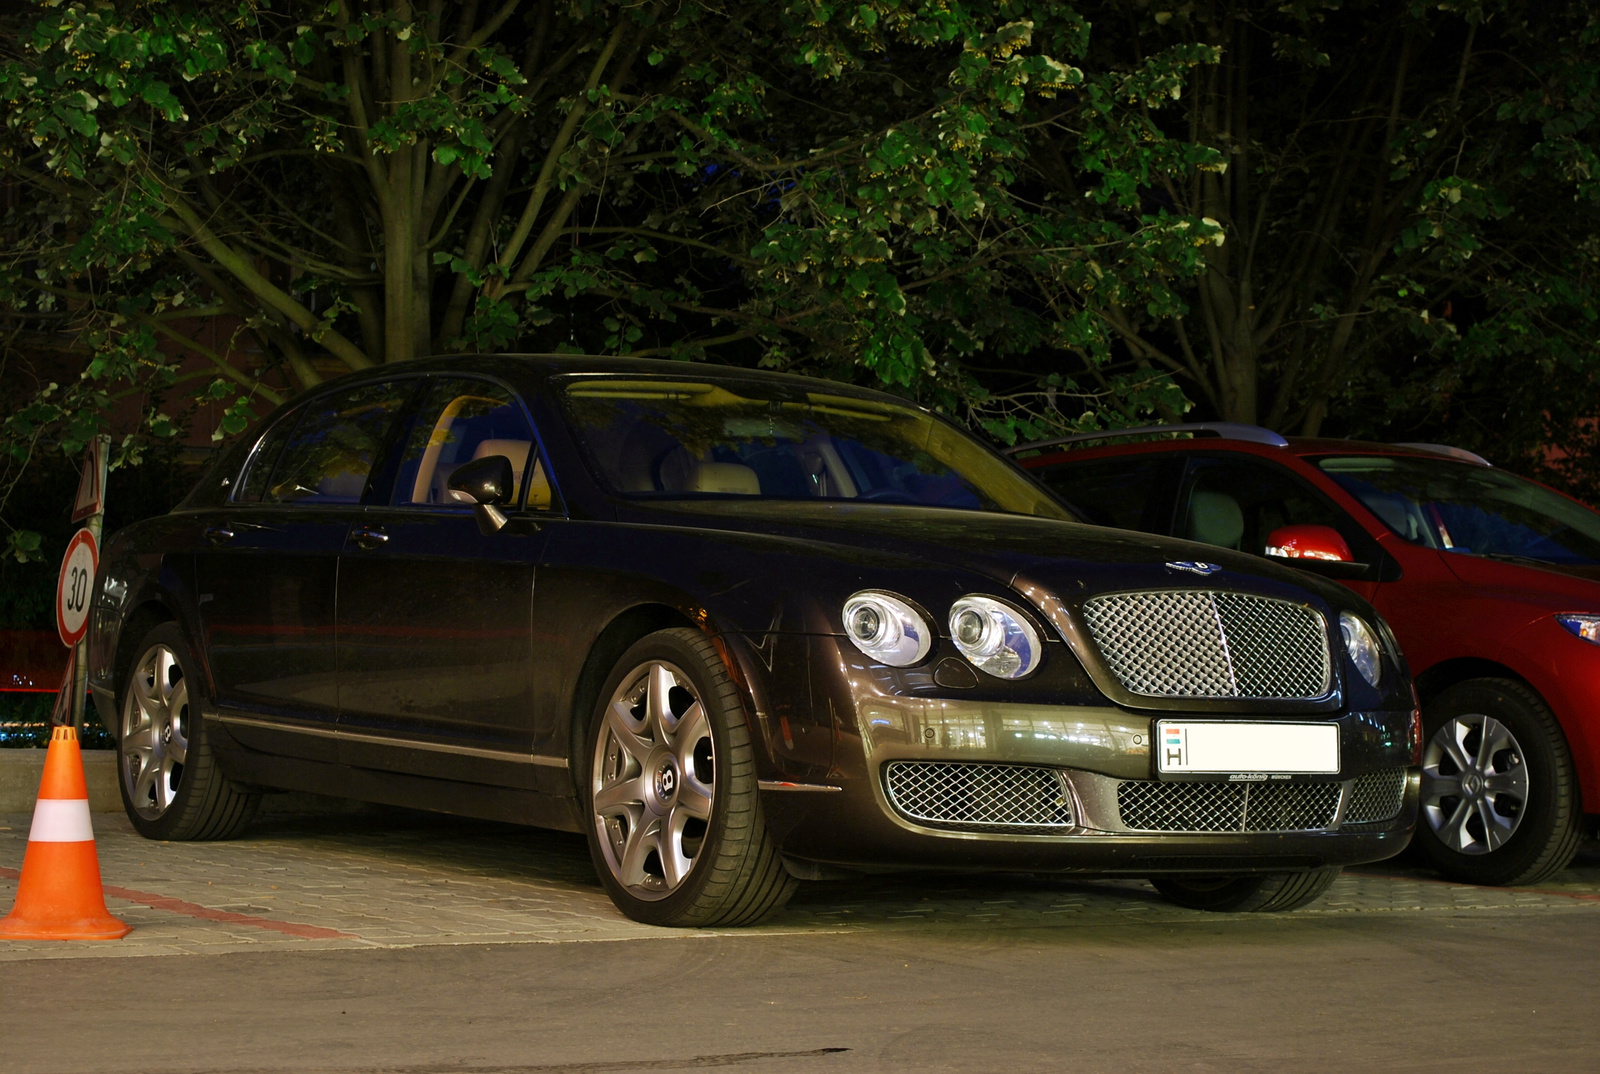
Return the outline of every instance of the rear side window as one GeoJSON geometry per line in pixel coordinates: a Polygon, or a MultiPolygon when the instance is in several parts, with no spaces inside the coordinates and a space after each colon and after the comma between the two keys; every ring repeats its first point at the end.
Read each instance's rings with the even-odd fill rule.
{"type": "Polygon", "coordinates": [[[262,503],[341,505],[360,503],[373,468],[396,417],[400,414],[416,382],[400,381],[364,385],[315,399],[303,408],[291,432],[283,435],[281,445],[274,439],[283,421],[263,438],[241,489],[241,498],[250,497],[262,503]],[[270,477],[261,477],[270,462],[270,477]]]}
{"type": "Polygon", "coordinates": [[[498,454],[510,460],[517,486],[528,485],[528,507],[539,510],[551,506],[551,488],[541,460],[536,455],[534,434],[520,404],[509,390],[492,382],[452,378],[434,382],[412,428],[395,485],[393,503],[403,505],[449,505],[448,479],[462,464],[498,454]]]}
{"type": "Polygon", "coordinates": [[[1077,508],[1094,524],[1164,534],[1171,520],[1171,483],[1179,461],[1169,454],[1142,454],[1077,462],[1069,461],[1033,471],[1034,476],[1077,508]]]}
{"type": "Polygon", "coordinates": [[[259,440],[252,451],[234,498],[236,502],[258,503],[262,501],[274,468],[301,415],[298,409],[285,415],[272,425],[259,440]]]}

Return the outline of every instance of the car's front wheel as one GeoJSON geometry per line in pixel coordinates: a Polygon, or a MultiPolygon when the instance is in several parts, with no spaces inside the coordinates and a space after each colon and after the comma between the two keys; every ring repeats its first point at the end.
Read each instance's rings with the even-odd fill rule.
{"type": "Polygon", "coordinates": [[[760,807],[753,748],[738,692],[712,643],[696,629],[674,628],[648,635],[625,653],[602,688],[588,733],[583,791],[589,819],[586,830],[595,867],[613,901],[629,917],[648,924],[672,926],[744,925],[754,923],[781,908],[796,888],[767,832],[760,807]]]}
{"type": "Polygon", "coordinates": [[[1577,851],[1581,835],[1581,817],[1573,761],[1560,726],[1541,698],[1524,684],[1506,679],[1479,679],[1455,685],[1430,702],[1424,712],[1424,750],[1421,779],[1420,816],[1415,842],[1423,857],[1451,879],[1474,884],[1507,885],[1535,883],[1566,867],[1577,851]]]}
{"type": "Polygon", "coordinates": [[[201,715],[192,661],[178,624],[169,622],[156,626],[140,642],[121,695],[118,747],[119,782],[126,812],[135,828],[147,838],[162,840],[217,840],[233,838],[245,828],[256,812],[260,796],[240,789],[221,772],[208,741],[208,730],[201,715]]]}
{"type": "Polygon", "coordinates": [[[1218,912],[1278,912],[1294,910],[1309,904],[1324,894],[1340,874],[1340,867],[1325,867],[1305,872],[1238,876],[1192,877],[1181,876],[1152,878],[1151,882],[1167,900],[1190,909],[1218,912]]]}

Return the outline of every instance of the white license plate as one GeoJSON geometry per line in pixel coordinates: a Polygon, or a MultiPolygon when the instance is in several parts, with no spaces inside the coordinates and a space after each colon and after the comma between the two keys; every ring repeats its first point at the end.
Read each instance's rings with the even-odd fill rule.
{"type": "Polygon", "coordinates": [[[1157,772],[1169,774],[1338,774],[1340,767],[1338,727],[1334,725],[1269,722],[1171,721],[1157,721],[1157,772]]]}

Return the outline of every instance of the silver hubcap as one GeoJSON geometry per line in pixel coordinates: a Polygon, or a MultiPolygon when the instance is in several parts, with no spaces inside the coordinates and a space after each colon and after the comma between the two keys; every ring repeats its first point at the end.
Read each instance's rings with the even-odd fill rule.
{"type": "Polygon", "coordinates": [[[1521,821],[1528,797],[1528,781],[1525,760],[1519,743],[1505,726],[1488,715],[1474,714],[1452,718],[1435,733],[1424,752],[1421,787],[1422,809],[1427,822],[1443,844],[1457,853],[1476,855],[1494,852],[1509,840],[1521,821]]]}
{"type": "Polygon", "coordinates": [[[714,752],[708,716],[684,674],[664,662],[649,662],[628,675],[606,707],[593,761],[591,784],[593,817],[606,861],[614,878],[638,899],[655,900],[669,895],[685,881],[708,834],[715,791],[714,752]]]}
{"type": "Polygon", "coordinates": [[[165,645],[156,645],[146,652],[136,668],[123,714],[122,741],[122,777],[136,811],[143,818],[155,820],[166,814],[177,794],[187,754],[190,723],[189,698],[182,671],[174,653],[165,645]]]}

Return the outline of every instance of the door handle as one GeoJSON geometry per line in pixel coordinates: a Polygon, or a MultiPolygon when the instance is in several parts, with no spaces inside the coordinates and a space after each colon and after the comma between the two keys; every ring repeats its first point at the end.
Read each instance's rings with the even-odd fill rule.
{"type": "Polygon", "coordinates": [[[353,530],[351,536],[354,543],[362,549],[370,551],[382,546],[390,537],[379,527],[362,526],[353,530]]]}
{"type": "Polygon", "coordinates": [[[235,535],[234,531],[226,525],[210,525],[203,531],[202,536],[209,544],[216,546],[224,544],[232,540],[235,535]]]}

